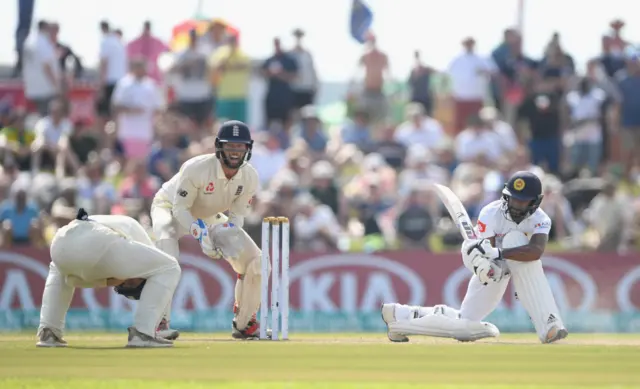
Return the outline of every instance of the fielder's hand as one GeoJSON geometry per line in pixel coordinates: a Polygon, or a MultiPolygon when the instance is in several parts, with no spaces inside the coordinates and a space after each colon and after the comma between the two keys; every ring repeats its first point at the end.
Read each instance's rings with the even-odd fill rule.
{"type": "Polygon", "coordinates": [[[199,242],[202,250],[204,254],[213,259],[219,259],[223,257],[223,253],[220,249],[213,245],[211,240],[209,237],[209,228],[203,220],[199,219],[192,223],[190,230],[191,235],[199,242]]]}

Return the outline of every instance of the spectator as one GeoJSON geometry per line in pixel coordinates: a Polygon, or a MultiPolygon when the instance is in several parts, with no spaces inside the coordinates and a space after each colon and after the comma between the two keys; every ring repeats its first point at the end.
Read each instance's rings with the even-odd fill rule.
{"type": "Polygon", "coordinates": [[[328,206],[330,208],[334,215],[343,216],[341,208],[342,200],[340,190],[336,185],[334,179],[336,173],[334,168],[331,163],[325,160],[321,160],[314,163],[311,168],[312,181],[309,190],[310,194],[321,204],[328,206]]]}
{"type": "Polygon", "coordinates": [[[484,100],[488,90],[488,80],[491,76],[494,70],[495,66],[490,59],[483,58],[475,53],[475,40],[472,38],[467,38],[462,42],[464,49],[464,53],[454,58],[449,67],[448,73],[451,81],[451,92],[454,103],[455,126],[456,134],[463,130],[465,125],[470,117],[477,114],[484,104],[484,100]]]}
{"type": "Polygon", "coordinates": [[[228,43],[227,24],[223,21],[219,19],[215,19],[209,26],[207,33],[201,36],[198,41],[198,48],[202,54],[204,54],[208,59],[214,56],[217,50],[228,43]]]}
{"type": "Polygon", "coordinates": [[[299,250],[314,251],[325,251],[337,248],[338,240],[341,236],[341,231],[335,215],[329,206],[323,204],[319,204],[313,196],[307,193],[303,193],[296,197],[295,202],[296,213],[293,219],[294,228],[296,233],[295,249],[299,250]]]}
{"type": "Polygon", "coordinates": [[[544,198],[541,207],[552,220],[552,226],[550,234],[550,239],[561,242],[566,247],[577,247],[579,243],[577,239],[580,232],[581,228],[576,220],[570,203],[562,192],[563,187],[561,181],[554,176],[546,175],[543,182],[544,198]]]}
{"type": "Polygon", "coordinates": [[[429,249],[429,244],[428,240],[429,236],[434,230],[434,223],[432,217],[427,208],[427,199],[428,199],[426,187],[419,186],[419,182],[414,182],[414,185],[401,209],[397,218],[397,229],[400,246],[403,249],[429,249]]]}
{"type": "Polygon", "coordinates": [[[623,161],[625,165],[626,176],[629,177],[632,169],[639,160],[638,155],[638,149],[640,149],[640,55],[632,53],[627,62],[625,71],[619,74],[618,80],[618,85],[622,99],[617,110],[619,119],[618,125],[622,131],[623,161]]]}
{"type": "Polygon", "coordinates": [[[35,138],[35,133],[25,128],[25,112],[15,111],[7,118],[6,125],[0,131],[0,158],[3,166],[15,165],[21,171],[27,171],[31,169],[32,155],[31,150],[31,146],[35,138]]]}
{"type": "Polygon", "coordinates": [[[399,194],[402,196],[409,196],[411,191],[415,189],[416,182],[423,182],[436,183],[446,185],[449,180],[449,173],[443,168],[434,163],[435,156],[427,149],[423,146],[419,145],[415,145],[410,148],[406,158],[406,168],[400,173],[399,180],[399,194]]]}
{"type": "Polygon", "coordinates": [[[88,162],[90,154],[98,151],[100,146],[100,137],[92,129],[89,124],[82,120],[78,120],[73,124],[73,129],[69,137],[68,148],[68,161],[73,172],[77,172],[82,166],[88,162]]]}
{"type": "Polygon", "coordinates": [[[96,106],[97,115],[101,118],[97,126],[101,128],[107,120],[111,119],[111,113],[112,98],[116,85],[127,73],[127,56],[126,49],[123,43],[111,30],[107,21],[100,22],[100,29],[103,35],[100,45],[99,80],[99,89],[96,106]]]}
{"type": "Polygon", "coordinates": [[[402,169],[407,150],[406,146],[395,138],[396,130],[394,126],[390,125],[385,127],[380,140],[361,149],[368,153],[376,153],[382,155],[388,165],[395,169],[402,169]]]}
{"type": "Polygon", "coordinates": [[[24,90],[25,96],[29,103],[35,105],[37,112],[42,116],[46,115],[51,101],[60,95],[62,83],[62,76],[54,44],[51,39],[49,23],[41,20],[38,24],[38,31],[33,37],[28,39],[25,45],[23,55],[23,71],[24,90]]]}
{"type": "Polygon", "coordinates": [[[158,139],[152,146],[148,162],[148,172],[157,179],[163,182],[169,181],[179,170],[181,163],[180,157],[181,151],[177,146],[177,134],[163,127],[159,134],[158,139]]]}
{"type": "Polygon", "coordinates": [[[12,199],[4,201],[0,206],[1,239],[3,248],[9,248],[15,245],[40,245],[41,229],[39,223],[39,211],[35,204],[28,201],[26,188],[20,187],[16,188],[14,184],[12,199]]]}
{"type": "Polygon", "coordinates": [[[371,128],[368,114],[365,109],[356,109],[353,114],[353,118],[346,122],[341,131],[341,138],[344,143],[356,145],[358,148],[363,149],[371,145],[372,140],[371,135],[371,128]]]}
{"type": "Polygon", "coordinates": [[[624,57],[614,50],[613,38],[605,34],[602,38],[602,51],[600,56],[598,59],[600,63],[603,67],[608,77],[612,78],[621,70],[625,68],[625,62],[624,57]]]}
{"type": "Polygon", "coordinates": [[[616,19],[611,22],[610,26],[612,30],[610,35],[611,37],[611,50],[613,55],[620,57],[624,57],[625,50],[629,44],[627,40],[622,36],[622,31],[625,25],[624,21],[620,19],[616,19]]]}
{"type": "Polygon", "coordinates": [[[153,117],[161,107],[162,103],[159,91],[155,83],[147,76],[145,64],[143,60],[136,59],[131,62],[130,73],[118,81],[113,94],[113,105],[117,118],[118,135],[124,146],[127,158],[146,158],[149,154],[150,148],[154,135],[153,117]]]}
{"type": "Polygon", "coordinates": [[[629,242],[625,240],[630,234],[630,223],[633,215],[629,210],[631,209],[627,198],[616,191],[616,185],[612,182],[607,182],[601,193],[596,196],[591,202],[587,213],[590,227],[596,232],[596,241],[595,250],[603,252],[614,252],[624,250],[629,242]]]}
{"type": "Polygon", "coordinates": [[[64,105],[61,100],[57,100],[50,101],[49,115],[39,120],[36,125],[35,130],[35,139],[33,143],[33,163],[32,170],[34,173],[40,171],[43,167],[47,167],[56,169],[58,178],[64,176],[64,169],[65,163],[69,160],[68,151],[68,139],[72,131],[72,123],[66,114],[64,105]]]}
{"type": "MultiPolygon", "coordinates": [[[[367,37],[366,50],[359,60],[359,64],[364,70],[364,88],[358,104],[363,107],[374,125],[378,124],[386,120],[388,113],[388,103],[384,92],[384,88],[386,79],[391,79],[391,74],[388,56],[377,47],[376,38],[372,33],[367,37]]],[[[373,134],[376,139],[378,134],[373,134]]]]}
{"type": "Polygon", "coordinates": [[[432,76],[436,71],[432,68],[427,66],[421,61],[420,51],[414,51],[414,58],[415,62],[413,68],[410,73],[408,83],[411,92],[411,102],[418,103],[422,105],[427,116],[432,116],[434,105],[432,92],[431,89],[431,82],[432,76]]]}
{"type": "Polygon", "coordinates": [[[265,109],[267,126],[273,121],[280,121],[287,129],[290,126],[291,114],[294,107],[294,96],[291,84],[298,73],[298,66],[294,59],[288,54],[282,50],[280,40],[276,38],[273,43],[275,51],[273,55],[266,60],[262,65],[262,73],[268,79],[268,84],[265,102],[265,109]]]}
{"type": "Polygon", "coordinates": [[[312,159],[316,160],[324,154],[328,141],[323,128],[322,123],[318,115],[316,107],[310,105],[302,108],[301,113],[301,120],[299,131],[299,135],[304,141],[306,143],[311,154],[312,159]]]}
{"type": "Polygon", "coordinates": [[[175,63],[170,72],[176,75],[174,86],[175,98],[179,112],[193,122],[197,128],[196,134],[196,139],[200,139],[206,131],[207,126],[211,123],[214,106],[213,95],[213,91],[208,79],[207,64],[208,59],[204,54],[197,49],[197,34],[195,30],[191,30],[189,34],[189,46],[182,52],[176,56],[175,63]]]}
{"type": "Polygon", "coordinates": [[[129,58],[143,58],[147,64],[149,76],[160,85],[163,83],[162,74],[157,63],[159,56],[163,53],[170,51],[170,49],[166,44],[156,37],[152,36],[152,27],[150,21],[145,21],[143,25],[143,30],[141,35],[137,38],[129,43],[126,48],[127,54],[129,58]]]}
{"type": "Polygon", "coordinates": [[[560,132],[561,128],[562,107],[561,98],[554,90],[554,84],[547,81],[540,81],[535,84],[533,93],[527,96],[518,110],[517,117],[520,124],[527,123],[530,135],[530,148],[533,163],[544,167],[550,172],[557,175],[560,171],[560,156],[562,145],[560,132]]]}
{"type": "MultiPolygon", "coordinates": [[[[58,41],[59,32],[60,28],[58,23],[50,23],[50,31],[52,42],[54,43],[57,54],[59,66],[64,77],[71,72],[69,68],[71,63],[73,63],[73,73],[72,71],[73,78],[80,78],[82,75],[84,70],[81,59],[75,54],[71,47],[58,41]]],[[[65,85],[65,89],[69,89],[66,81],[63,77],[63,81],[65,85]]]]}
{"type": "Polygon", "coordinates": [[[285,150],[281,147],[280,142],[276,134],[267,131],[256,134],[255,141],[252,152],[251,162],[258,172],[258,176],[263,187],[267,187],[269,183],[276,175],[284,169],[287,163],[287,158],[285,150]]]}
{"type": "Polygon", "coordinates": [[[418,103],[409,103],[405,109],[405,113],[408,120],[400,125],[396,131],[395,136],[395,140],[407,147],[416,144],[421,145],[431,150],[437,146],[442,140],[445,135],[443,128],[438,121],[426,115],[423,106],[418,103]]]}
{"type": "Polygon", "coordinates": [[[485,107],[479,111],[479,115],[480,119],[499,136],[500,142],[500,147],[509,157],[515,152],[519,145],[519,141],[513,127],[508,123],[499,117],[499,111],[493,107],[485,107]]]}
{"type": "Polygon", "coordinates": [[[78,205],[86,209],[91,214],[109,214],[113,205],[117,199],[115,188],[104,177],[104,167],[102,162],[96,158],[92,158],[86,166],[84,174],[79,178],[77,183],[78,193],[78,205]]]}
{"type": "Polygon", "coordinates": [[[571,126],[571,130],[567,135],[566,139],[570,146],[571,164],[575,171],[577,171],[585,167],[589,169],[592,175],[596,175],[600,164],[602,147],[602,130],[600,127],[600,119],[603,105],[606,98],[605,92],[598,88],[593,87],[590,80],[586,78],[582,78],[577,89],[568,93],[567,100],[571,126]]]}
{"type": "Polygon", "coordinates": [[[76,219],[77,209],[69,205],[65,199],[59,198],[52,205],[50,220],[46,224],[44,231],[44,239],[48,246],[50,245],[58,229],[68,224],[72,221],[76,219]]]}
{"type": "Polygon", "coordinates": [[[219,49],[213,57],[214,72],[215,78],[217,98],[216,105],[216,117],[243,121],[247,121],[247,105],[249,89],[249,83],[251,76],[251,61],[248,55],[240,48],[237,35],[232,35],[229,39],[229,44],[219,49]]]}
{"type": "Polygon", "coordinates": [[[305,34],[303,30],[299,29],[295,29],[293,33],[296,41],[295,47],[290,53],[296,62],[298,67],[298,73],[292,84],[294,92],[294,108],[299,109],[305,106],[314,104],[315,100],[315,96],[319,86],[319,82],[312,54],[302,45],[302,39],[305,34]]]}
{"type": "Polygon", "coordinates": [[[156,193],[160,188],[160,182],[156,177],[150,176],[143,161],[132,160],[127,167],[126,175],[120,186],[119,196],[120,202],[114,209],[119,213],[135,217],[144,212],[149,213],[152,200],[156,193]]]}
{"type": "Polygon", "coordinates": [[[472,163],[487,167],[495,166],[501,159],[507,156],[508,150],[504,150],[501,145],[500,137],[485,123],[477,115],[470,117],[468,128],[457,135],[455,142],[456,159],[460,162],[472,163]]]}

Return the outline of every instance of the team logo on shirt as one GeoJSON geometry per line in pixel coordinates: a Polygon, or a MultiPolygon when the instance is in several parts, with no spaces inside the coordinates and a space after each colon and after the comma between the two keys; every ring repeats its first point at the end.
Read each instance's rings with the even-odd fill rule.
{"type": "Polygon", "coordinates": [[[525,187],[525,182],[523,179],[519,178],[515,180],[513,184],[513,188],[518,191],[522,191],[525,187]]]}
{"type": "Polygon", "coordinates": [[[243,190],[243,186],[241,184],[237,189],[235,193],[235,196],[240,196],[242,194],[243,190]]]}
{"type": "Polygon", "coordinates": [[[183,189],[179,189],[177,193],[179,196],[183,197],[187,197],[188,193],[188,192],[183,189]]]}
{"type": "Polygon", "coordinates": [[[214,192],[215,188],[215,186],[213,182],[209,182],[205,189],[205,194],[210,194],[214,192]]]}
{"type": "Polygon", "coordinates": [[[486,224],[480,221],[478,221],[477,224],[479,232],[482,233],[486,232],[486,224]]]}

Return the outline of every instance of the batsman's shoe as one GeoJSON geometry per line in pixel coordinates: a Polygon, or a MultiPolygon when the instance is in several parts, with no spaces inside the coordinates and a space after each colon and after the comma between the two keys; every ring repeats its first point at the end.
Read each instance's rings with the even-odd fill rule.
{"type": "Polygon", "coordinates": [[[180,335],[179,331],[169,328],[169,322],[165,319],[163,318],[158,327],[156,333],[156,337],[157,337],[172,341],[177,339],[180,335]]]}
{"type": "Polygon", "coordinates": [[[553,326],[548,332],[545,338],[542,342],[546,344],[552,343],[559,340],[566,338],[568,335],[568,331],[564,328],[560,328],[556,326],[553,326]]]}
{"type": "Polygon", "coordinates": [[[387,326],[387,335],[389,340],[393,342],[408,342],[409,338],[403,334],[389,331],[389,324],[396,322],[395,314],[395,310],[396,304],[382,304],[381,309],[381,314],[383,320],[387,326]]]}
{"type": "Polygon", "coordinates": [[[57,336],[52,330],[48,328],[44,328],[39,336],[39,340],[36,345],[38,347],[45,347],[49,348],[62,347],[67,347],[67,342],[60,337],[57,336]]]}
{"type": "MultiPolygon", "coordinates": [[[[258,340],[260,335],[260,324],[256,319],[254,314],[254,316],[243,330],[239,330],[235,318],[233,321],[233,325],[232,336],[234,339],[245,340],[258,340]]],[[[268,338],[271,339],[272,333],[271,329],[267,329],[266,332],[268,338]]]]}
{"type": "Polygon", "coordinates": [[[129,333],[128,340],[126,347],[131,348],[162,348],[173,347],[173,342],[168,340],[156,337],[151,336],[140,332],[134,327],[129,327],[128,330],[129,333]]]}

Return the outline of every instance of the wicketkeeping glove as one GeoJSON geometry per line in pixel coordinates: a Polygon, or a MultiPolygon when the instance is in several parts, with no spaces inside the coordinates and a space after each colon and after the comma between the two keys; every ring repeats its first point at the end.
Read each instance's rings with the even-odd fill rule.
{"type": "Polygon", "coordinates": [[[219,259],[224,256],[222,251],[213,244],[210,238],[209,233],[209,228],[203,220],[199,219],[192,223],[190,230],[191,234],[200,244],[202,250],[204,254],[211,258],[215,259],[219,259]]]}

